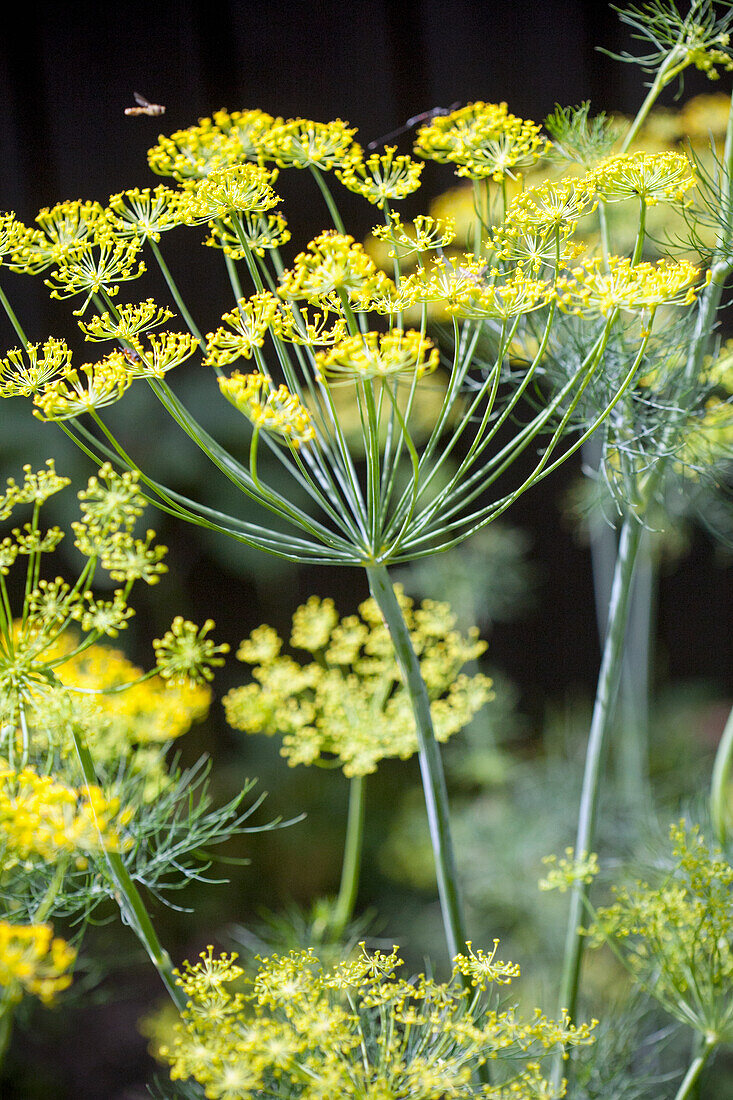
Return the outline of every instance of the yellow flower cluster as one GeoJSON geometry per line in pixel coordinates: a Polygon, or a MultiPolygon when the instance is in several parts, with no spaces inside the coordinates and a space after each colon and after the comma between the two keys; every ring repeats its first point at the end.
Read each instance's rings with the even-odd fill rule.
{"type": "Polygon", "coordinates": [[[125,357],[121,352],[112,352],[101,361],[75,368],[69,363],[34,396],[34,415],[44,421],[58,421],[73,418],[117,402],[122,397],[132,380],[125,357]]]}
{"type": "Polygon", "coordinates": [[[273,160],[281,168],[293,167],[300,168],[314,167],[325,170],[347,166],[354,156],[353,139],[356,129],[339,119],[324,123],[299,118],[283,122],[279,119],[263,133],[258,145],[258,154],[266,160],[273,160]]]}
{"type": "Polygon", "coordinates": [[[242,163],[210,172],[203,180],[191,185],[189,213],[190,218],[207,221],[240,213],[260,215],[275,207],[281,200],[272,187],[273,173],[256,164],[242,163]]]}
{"type": "Polygon", "coordinates": [[[386,333],[371,332],[343,339],[327,351],[316,353],[315,357],[319,378],[329,382],[356,382],[371,379],[419,379],[435,370],[439,363],[439,353],[430,340],[415,330],[404,332],[400,329],[392,329],[386,333]]]}
{"type": "Polygon", "coordinates": [[[204,243],[209,246],[220,248],[234,260],[242,260],[247,258],[246,248],[261,257],[269,250],[279,248],[290,240],[291,235],[287,227],[286,219],[279,213],[252,214],[245,211],[240,217],[236,228],[231,217],[221,216],[209,224],[210,234],[204,243]]]}
{"type": "Polygon", "coordinates": [[[220,391],[231,403],[258,428],[284,437],[294,448],[315,439],[315,430],[309,413],[297,395],[291,393],[283,383],[276,387],[269,376],[261,373],[243,374],[236,370],[230,377],[219,379],[220,391]]]}
{"type": "Polygon", "coordinates": [[[141,333],[160,326],[175,315],[168,308],[158,306],[153,299],[148,299],[136,305],[128,304],[118,307],[114,317],[106,312],[87,321],[79,321],[78,325],[84,334],[86,340],[95,341],[116,340],[133,343],[141,333]]]}
{"type": "Polygon", "coordinates": [[[424,215],[418,215],[412,223],[404,223],[398,213],[391,211],[389,224],[375,227],[371,231],[373,237],[391,244],[393,249],[388,253],[391,258],[405,258],[409,255],[444,248],[454,240],[456,235],[455,222],[452,218],[439,219],[424,215]]]}
{"type": "Polygon", "coordinates": [[[190,195],[185,191],[175,191],[162,185],[155,188],[135,188],[110,196],[108,207],[108,216],[115,235],[122,238],[159,240],[162,233],[186,223],[189,218],[190,195]]]}
{"type": "Polygon", "coordinates": [[[46,1005],[51,1004],[56,995],[71,984],[72,978],[69,972],[76,958],[76,951],[62,938],[54,937],[52,927],[47,924],[17,925],[0,919],[0,986],[11,1003],[19,1001],[25,991],[39,998],[46,1005]]]}
{"type": "Polygon", "coordinates": [[[415,145],[415,153],[421,157],[456,164],[456,175],[477,179],[488,178],[498,182],[535,163],[548,150],[549,142],[541,136],[541,127],[530,121],[525,121],[509,113],[506,103],[499,104],[474,102],[447,115],[434,118],[419,129],[415,145]]]}
{"type": "Polygon", "coordinates": [[[542,861],[549,869],[546,876],[538,884],[541,891],[557,890],[563,894],[577,883],[590,884],[599,872],[598,860],[595,853],[582,854],[576,858],[574,848],[566,847],[564,856],[559,858],[554,855],[544,857],[542,861]]]}
{"type": "Polygon", "coordinates": [[[727,1043],[733,1039],[733,1012],[729,995],[733,976],[733,943],[731,937],[731,888],[733,884],[733,868],[718,849],[709,847],[699,829],[682,821],[670,826],[671,852],[656,883],[638,881],[627,887],[614,888],[615,904],[597,910],[588,931],[595,947],[610,941],[623,956],[635,979],[675,1018],[706,1036],[714,1035],[718,1042],[727,1043]]]}
{"type": "Polygon", "coordinates": [[[652,311],[662,304],[690,305],[701,288],[700,282],[695,285],[700,275],[699,269],[689,261],[661,259],[655,263],[643,262],[632,265],[630,258],[611,256],[606,263],[599,257],[594,257],[584,265],[573,270],[571,276],[559,279],[557,285],[559,306],[565,311],[582,315],[600,313],[606,316],[618,309],[630,312],[652,311]]]}
{"type": "Polygon", "coordinates": [[[398,155],[396,146],[386,146],[382,154],[374,153],[365,160],[355,159],[345,168],[335,173],[347,189],[360,195],[382,210],[389,200],[400,200],[420,187],[420,177],[425,165],[413,160],[408,156],[398,155]]]}
{"type": "Polygon", "coordinates": [[[284,298],[314,301],[338,291],[349,293],[365,290],[369,285],[379,281],[380,273],[361,245],[354,242],[353,237],[326,230],[309,243],[308,250],[296,256],[293,270],[284,272],[280,280],[279,294],[284,298]]]}
{"type": "Polygon", "coordinates": [[[6,765],[0,767],[0,830],[2,834],[3,866],[8,867],[37,858],[54,863],[64,853],[76,855],[104,850],[119,851],[128,845],[119,831],[131,818],[131,810],[121,810],[119,798],[105,794],[98,786],[87,786],[79,790],[27,767],[17,772],[6,765]]]}
{"type": "Polygon", "coordinates": [[[207,334],[206,363],[219,366],[223,366],[241,357],[251,358],[253,349],[262,347],[267,333],[274,322],[279,310],[279,300],[269,292],[263,292],[238,301],[237,308],[223,315],[222,319],[230,329],[220,327],[213,333],[207,334]]]}
{"type": "Polygon", "coordinates": [[[17,348],[8,350],[6,358],[0,360],[0,397],[18,396],[33,397],[50,381],[69,367],[71,359],[71,351],[64,340],[51,337],[42,344],[27,344],[23,350],[17,348]]]}
{"type": "Polygon", "coordinates": [[[607,158],[591,174],[590,179],[595,186],[599,198],[607,202],[615,202],[636,198],[643,199],[648,206],[660,202],[683,203],[688,190],[695,186],[696,181],[693,167],[688,157],[684,153],[670,152],[648,153],[636,152],[607,158]]]}
{"type": "Polygon", "coordinates": [[[421,974],[408,982],[396,974],[402,962],[396,951],[367,953],[363,943],[358,956],[326,970],[310,950],[262,959],[254,977],[246,976],[233,955],[214,956],[210,947],[195,964],[186,964],[177,979],[189,998],[182,1020],[174,1026],[174,1039],[159,1052],[170,1063],[172,1080],[196,1079],[211,1100],[255,1095],[290,1096],[294,1088],[303,1100],[332,1100],[337,1096],[431,1100],[442,1096],[455,1098],[514,1096],[518,1100],[557,1096],[542,1073],[541,1060],[563,1045],[573,1047],[593,1043],[593,1024],[574,1027],[565,1017],[555,1022],[537,1011],[533,1019],[524,1019],[516,1009],[500,1011],[488,1005],[487,988],[497,982],[508,983],[518,972],[517,966],[494,961],[496,941],[492,952],[457,957],[451,982],[441,984],[421,974]],[[491,1059],[494,1085],[476,1088],[474,1076],[479,1067],[491,1059]],[[458,976],[465,975],[472,990],[468,992],[458,976]],[[227,988],[236,981],[239,993],[227,988]]]}
{"type": "MultiPolygon", "coordinates": [[[[359,614],[339,619],[332,600],[312,597],[294,613],[291,645],[312,654],[314,661],[304,665],[280,653],[282,641],[269,626],[258,627],[240,646],[236,657],[255,666],[252,673],[256,682],[231,690],[223,700],[228,722],[235,728],[249,732],[283,736],[282,753],[291,765],[312,763],[335,757],[349,776],[374,772],[380,759],[390,757],[409,758],[417,749],[417,738],[411,705],[401,678],[391,639],[375,602],[370,598],[359,607],[359,614]]],[[[466,636],[455,630],[455,617],[446,603],[425,600],[418,609],[400,591],[400,600],[431,699],[431,711],[437,739],[444,742],[466,725],[492,696],[490,679],[480,673],[469,677],[459,671],[466,663],[475,659],[486,649],[475,628],[466,636]]]]}

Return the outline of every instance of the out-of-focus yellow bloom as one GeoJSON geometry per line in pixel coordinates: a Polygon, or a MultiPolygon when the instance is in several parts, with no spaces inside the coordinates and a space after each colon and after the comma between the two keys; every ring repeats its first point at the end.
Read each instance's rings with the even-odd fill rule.
{"type": "Polygon", "coordinates": [[[20,1000],[24,991],[34,995],[47,1005],[52,1003],[56,995],[71,984],[72,978],[69,971],[76,958],[76,951],[62,938],[54,937],[52,927],[47,924],[35,924],[21,925],[0,920],[0,986],[11,1003],[20,1000]]]}

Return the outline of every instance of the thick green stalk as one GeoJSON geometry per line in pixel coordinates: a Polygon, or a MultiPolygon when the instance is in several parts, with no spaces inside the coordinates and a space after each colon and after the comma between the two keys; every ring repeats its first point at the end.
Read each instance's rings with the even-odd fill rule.
{"type": "MultiPolygon", "coordinates": [[[[104,853],[109,870],[117,888],[115,896],[123,916],[140,940],[178,1010],[183,1011],[186,1006],[186,996],[176,983],[170,958],[161,944],[141,896],[120,855],[105,848],[104,853]]],[[[71,731],[80,765],[87,784],[97,785],[98,781],[91,755],[80,732],[72,726],[71,731]]]]}
{"type": "Polygon", "coordinates": [[[717,1039],[707,1039],[699,1054],[692,1061],[675,1095],[674,1100],[689,1100],[694,1095],[693,1091],[702,1070],[711,1054],[717,1045],[717,1039]]]}
{"type": "Polygon", "coordinates": [[[403,673],[405,687],[409,694],[416,723],[421,774],[435,863],[439,894],[448,952],[452,959],[465,950],[466,936],[450,828],[447,788],[438,744],[435,738],[427,690],[404,617],[387,570],[384,566],[366,566],[371,593],[382,613],[393,642],[398,663],[403,673]]]}
{"type": "Polygon", "coordinates": [[[733,707],[726,723],[717,751],[714,763],[711,785],[711,815],[716,838],[719,844],[726,845],[730,831],[728,825],[729,814],[728,809],[730,776],[733,763],[733,707]]]}
{"type": "MultiPolygon", "coordinates": [[[[621,675],[630,596],[635,563],[643,529],[641,522],[634,514],[626,516],[621,529],[608,616],[608,623],[587,749],[575,848],[576,856],[587,854],[592,850],[598,797],[600,767],[607,734],[610,727],[621,675]]],[[[578,932],[586,889],[585,884],[576,883],[571,893],[559,1007],[567,1010],[571,1018],[575,1016],[584,939],[578,932]]]]}
{"type": "Polygon", "coordinates": [[[339,940],[352,917],[358,890],[362,848],[365,810],[365,776],[355,775],[350,781],[347,824],[340,887],[329,929],[329,938],[339,940]]]}

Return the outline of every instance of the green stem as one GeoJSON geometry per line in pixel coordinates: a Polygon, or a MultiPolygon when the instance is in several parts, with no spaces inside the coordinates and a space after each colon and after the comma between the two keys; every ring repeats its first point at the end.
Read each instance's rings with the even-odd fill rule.
{"type": "Polygon", "coordinates": [[[173,277],[163,258],[159,248],[153,239],[149,238],[149,244],[171,293],[192,335],[198,339],[201,348],[205,348],[205,342],[183,300],[173,277]]]}
{"type": "Polygon", "coordinates": [[[447,788],[438,744],[435,738],[427,690],[404,617],[387,570],[384,566],[366,566],[371,593],[379,607],[389,630],[411,703],[415,720],[419,749],[419,761],[435,864],[444,928],[449,956],[453,959],[464,951],[466,936],[450,827],[447,788]]]}
{"type": "Polygon", "coordinates": [[[329,929],[329,939],[339,940],[353,915],[358,889],[363,839],[365,808],[365,776],[355,775],[350,781],[347,823],[340,887],[329,929]]]}
{"type": "Polygon", "coordinates": [[[708,1059],[717,1045],[717,1039],[707,1038],[699,1054],[692,1061],[675,1095],[674,1100],[687,1100],[693,1095],[692,1090],[697,1081],[700,1074],[708,1059]]]}
{"type": "MultiPolygon", "coordinates": [[[[117,888],[115,895],[123,917],[137,935],[159,975],[177,1009],[181,1012],[185,1009],[187,1001],[183,990],[176,983],[170,958],[161,944],[141,896],[119,853],[111,851],[104,847],[104,854],[109,870],[117,888]]],[[[71,731],[82,772],[88,785],[97,785],[98,781],[91,755],[80,731],[72,724],[71,731]]]]}
{"type": "Polygon", "coordinates": [[[716,838],[719,844],[725,845],[729,836],[728,818],[729,787],[731,768],[733,761],[733,707],[728,717],[717,751],[712,772],[711,793],[711,815],[716,838]]]}
{"type": "MultiPolygon", "coordinates": [[[[601,760],[621,676],[630,595],[635,564],[643,527],[634,514],[626,516],[621,529],[608,616],[608,624],[588,742],[575,848],[576,857],[590,853],[593,845],[601,760]]],[[[580,970],[585,941],[579,930],[586,887],[584,883],[576,883],[571,894],[560,995],[560,1007],[567,1010],[571,1018],[575,1018],[580,970]]]]}
{"type": "Polygon", "coordinates": [[[2,1066],[11,1039],[15,1014],[15,1003],[9,998],[9,990],[0,1001],[0,1067],[2,1066]]]}
{"type": "Polygon", "coordinates": [[[4,308],[7,315],[14,329],[24,348],[27,348],[29,342],[19,322],[15,313],[12,308],[8,299],[0,286],[0,302],[4,308]]]}
{"type": "Polygon", "coordinates": [[[316,165],[310,164],[310,170],[320,190],[328,208],[335,227],[338,233],[344,235],[346,231],[341,217],[329,188],[324,179],[321,171],[316,165]]]}

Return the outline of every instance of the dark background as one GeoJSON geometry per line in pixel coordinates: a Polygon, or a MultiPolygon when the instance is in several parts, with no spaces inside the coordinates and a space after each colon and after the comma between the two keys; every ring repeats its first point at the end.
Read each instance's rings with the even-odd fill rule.
{"type": "MultiPolygon", "coordinates": [[[[417,113],[457,102],[506,100],[512,113],[539,121],[555,107],[592,99],[594,110],[634,112],[643,94],[640,72],[595,51],[597,43],[615,51],[630,45],[613,11],[594,0],[546,0],[540,3],[408,0],[389,2],[253,3],[199,2],[41,3],[31,0],[17,6],[18,23],[0,39],[0,206],[30,224],[38,209],[69,197],[106,201],[111,192],[163,183],[148,170],[145,153],[158,135],[188,126],[219,108],[260,108],[274,115],[348,119],[365,145],[417,113]],[[133,90],[167,107],[163,119],[127,118],[122,111],[133,104],[133,90]]],[[[519,621],[497,627],[491,637],[491,660],[519,685],[523,710],[538,725],[545,707],[577,692],[592,693],[599,660],[588,555],[561,514],[562,497],[579,471],[569,465],[519,501],[508,518],[528,534],[538,585],[534,609],[519,621]]],[[[218,619],[217,635],[233,644],[264,620],[284,630],[294,607],[313,592],[333,595],[344,615],[367,593],[358,570],[295,570],[254,554],[242,557],[201,540],[196,533],[155,517],[152,521],[170,547],[171,576],[142,602],[129,638],[142,650],[175,613],[218,619]]],[[[46,1030],[16,1041],[15,1064],[35,1064],[33,1096],[80,1100],[139,1097],[133,1086],[149,1071],[134,1021],[158,993],[156,979],[136,969],[127,974],[127,996],[103,1007],[90,1000],[69,1037],[58,1014],[34,1014],[46,1030]]],[[[731,572],[721,567],[720,552],[702,531],[691,531],[691,553],[662,576],[659,606],[659,678],[682,681],[705,677],[721,695],[732,691],[731,572]]],[[[58,433],[5,402],[0,405],[0,479],[17,474],[23,461],[39,462],[54,452],[60,471],[87,477],[90,465],[63,447],[58,433]]],[[[207,248],[195,253],[163,238],[163,244],[185,296],[206,332],[229,299],[220,258],[207,248]]],[[[0,271],[0,279],[32,340],[74,333],[68,303],[50,302],[43,283],[0,271]]],[[[296,249],[328,223],[307,174],[293,172],[280,177],[296,249]]],[[[332,852],[291,859],[277,870],[278,882],[296,876],[292,895],[306,896],[304,863],[321,889],[335,889],[323,864],[339,865],[338,837],[332,852]]],[[[166,936],[176,954],[199,949],[204,940],[183,915],[170,918],[166,936]]],[[[224,753],[242,752],[216,715],[215,732],[190,734],[194,751],[215,746],[224,753]]],[[[151,429],[143,406],[135,430],[141,450],[153,457],[169,440],[151,429]]],[[[366,205],[345,195],[346,224],[357,238],[373,224],[366,205]]],[[[456,182],[450,171],[430,164],[424,175],[425,201],[456,182]]],[[[693,73],[685,93],[722,90],[693,73]]],[[[3,315],[0,319],[0,350],[18,342],[3,315]]],[[[98,934],[114,953],[122,937],[112,925],[98,934]]],[[[304,805],[285,806],[276,788],[272,813],[297,813],[304,805]]],[[[27,1074],[23,1086],[8,1085],[4,1097],[30,1097],[27,1074]]],[[[243,888],[236,903],[246,908],[257,903],[243,888]]],[[[251,754],[243,764],[248,774],[262,762],[251,754]]],[[[155,293],[155,280],[141,283],[142,297],[155,293]]],[[[228,898],[220,903],[226,916],[234,906],[228,898]]],[[[279,772],[286,794],[291,774],[279,772]]]]}

